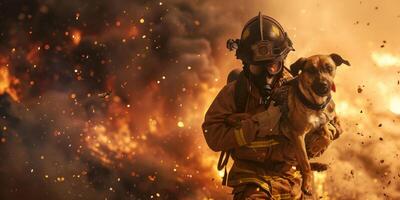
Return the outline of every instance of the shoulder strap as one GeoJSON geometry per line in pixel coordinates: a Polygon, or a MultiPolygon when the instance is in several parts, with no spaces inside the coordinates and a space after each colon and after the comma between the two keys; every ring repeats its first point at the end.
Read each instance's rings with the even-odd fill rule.
{"type": "Polygon", "coordinates": [[[244,113],[246,110],[246,106],[249,93],[248,94],[247,85],[247,79],[245,75],[244,71],[241,71],[236,81],[235,87],[234,98],[236,108],[236,112],[239,113],[244,113]]]}
{"type": "MultiPolygon", "coordinates": [[[[244,71],[234,70],[229,74],[227,82],[229,83],[236,80],[234,94],[234,101],[236,109],[236,113],[244,113],[246,110],[246,106],[248,97],[247,82],[246,77],[244,71]]],[[[228,177],[227,168],[227,164],[229,160],[232,150],[227,150],[229,151],[221,151],[217,167],[218,170],[224,170],[224,175],[222,179],[222,185],[227,185],[227,175],[228,177]]]]}

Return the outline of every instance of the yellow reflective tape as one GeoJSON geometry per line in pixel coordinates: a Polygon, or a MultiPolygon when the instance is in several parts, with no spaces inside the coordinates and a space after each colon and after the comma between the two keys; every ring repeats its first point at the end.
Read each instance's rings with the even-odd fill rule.
{"type": "Polygon", "coordinates": [[[234,129],[234,133],[236,140],[240,147],[241,146],[242,146],[246,144],[246,142],[244,136],[243,130],[241,128],[239,129],[234,129]]]}
{"type": "Polygon", "coordinates": [[[260,148],[272,146],[280,143],[274,140],[268,140],[266,141],[258,141],[252,142],[248,145],[247,146],[247,147],[252,148],[260,148]]]}
{"type": "Polygon", "coordinates": [[[246,183],[255,183],[261,187],[263,189],[267,191],[270,191],[270,188],[268,184],[256,178],[240,178],[240,179],[235,181],[231,181],[232,184],[235,185],[246,183]]]}
{"type": "Polygon", "coordinates": [[[291,194],[287,193],[283,194],[281,194],[273,195],[273,199],[276,200],[293,199],[292,198],[291,194]]]}
{"type": "MultiPolygon", "coordinates": [[[[269,185],[265,182],[256,178],[240,178],[239,180],[231,181],[231,184],[236,185],[242,184],[245,183],[255,183],[263,189],[269,192],[271,192],[271,189],[269,185]]],[[[272,196],[274,200],[292,199],[292,195],[289,193],[283,193],[285,194],[280,194],[274,195],[272,196]]]]}

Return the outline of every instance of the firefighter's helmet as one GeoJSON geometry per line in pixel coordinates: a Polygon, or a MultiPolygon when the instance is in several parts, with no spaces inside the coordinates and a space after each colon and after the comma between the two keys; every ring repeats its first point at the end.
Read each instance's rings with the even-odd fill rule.
{"type": "Polygon", "coordinates": [[[236,54],[237,58],[241,60],[247,64],[256,64],[260,62],[283,61],[281,60],[285,59],[288,53],[293,50],[292,43],[287,34],[282,27],[276,20],[271,17],[259,13],[259,15],[253,18],[245,25],[241,35],[241,40],[228,40],[227,45],[228,49],[232,50],[236,49],[236,54]]]}

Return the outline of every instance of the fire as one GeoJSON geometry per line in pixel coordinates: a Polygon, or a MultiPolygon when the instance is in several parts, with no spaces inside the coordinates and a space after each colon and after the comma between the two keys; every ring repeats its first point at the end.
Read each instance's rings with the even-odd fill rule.
{"type": "Polygon", "coordinates": [[[88,147],[91,151],[92,155],[98,158],[105,164],[112,164],[114,160],[126,159],[131,159],[135,155],[135,151],[137,147],[138,143],[134,139],[131,134],[129,126],[126,120],[123,119],[116,122],[116,130],[112,130],[103,125],[95,125],[91,127],[89,126],[87,130],[88,134],[85,138],[85,140],[88,145],[88,147]]]}
{"type": "Polygon", "coordinates": [[[374,61],[377,66],[382,67],[399,67],[400,65],[400,57],[389,53],[385,53],[373,52],[371,56],[373,61],[374,61]]]}
{"type": "MultiPolygon", "coordinates": [[[[85,133],[86,131],[85,141],[89,150],[90,150],[92,155],[102,161],[103,164],[108,165],[114,164],[114,161],[116,161],[124,159],[131,160],[136,153],[138,145],[138,138],[134,138],[129,124],[131,124],[131,120],[130,116],[125,114],[127,109],[121,103],[118,97],[114,97],[110,105],[109,116],[116,116],[116,119],[112,118],[108,121],[103,123],[104,122],[87,123],[85,133]]],[[[142,140],[144,138],[139,138],[142,140]]]]}
{"type": "Polygon", "coordinates": [[[14,101],[19,102],[19,98],[17,94],[17,91],[11,86],[13,86],[19,83],[19,80],[14,77],[10,75],[8,68],[3,66],[4,67],[0,67],[0,95],[7,93],[14,101]]]}
{"type": "Polygon", "coordinates": [[[320,199],[327,200],[329,199],[328,194],[324,188],[324,186],[326,178],[326,173],[322,172],[315,172],[314,175],[314,179],[316,192],[320,199]]]}

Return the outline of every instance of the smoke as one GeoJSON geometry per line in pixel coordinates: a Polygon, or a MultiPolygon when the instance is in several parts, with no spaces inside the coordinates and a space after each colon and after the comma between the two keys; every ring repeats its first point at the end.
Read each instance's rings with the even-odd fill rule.
{"type": "Polygon", "coordinates": [[[225,48],[226,39],[239,37],[243,24],[260,11],[277,19],[284,26],[294,43],[296,51],[289,56],[288,63],[304,55],[337,53],[351,61],[352,66],[338,68],[336,83],[338,91],[334,98],[345,129],[344,135],[331,146],[321,159],[332,166],[325,174],[318,174],[325,199],[400,199],[398,137],[400,105],[398,93],[399,68],[398,37],[400,19],[396,1],[327,1],[309,0],[299,5],[297,1],[248,1],[238,0],[229,2],[172,0],[168,1],[94,1],[20,0],[0,2],[0,70],[7,69],[7,83],[0,75],[0,85],[8,87],[0,89],[0,150],[2,158],[0,165],[0,199],[200,199],[204,198],[229,199],[229,189],[221,186],[216,167],[216,154],[209,150],[200,131],[203,114],[220,88],[225,84],[226,73],[241,64],[225,48]]]}
{"type": "Polygon", "coordinates": [[[1,199],[81,199],[147,199],[151,198],[172,199],[191,199],[201,197],[222,198],[226,193],[219,194],[219,181],[215,180],[214,163],[205,156],[210,154],[203,142],[199,129],[204,99],[203,93],[213,87],[219,71],[216,65],[218,52],[214,51],[219,40],[232,29],[232,25],[225,25],[218,15],[222,10],[221,5],[213,5],[208,2],[173,1],[169,2],[151,1],[85,1],[22,1],[2,3],[2,43],[1,56],[8,60],[4,67],[22,83],[15,88],[19,91],[20,104],[10,98],[10,92],[2,92],[2,126],[1,199]],[[187,115],[197,111],[198,115],[187,115]]]}

